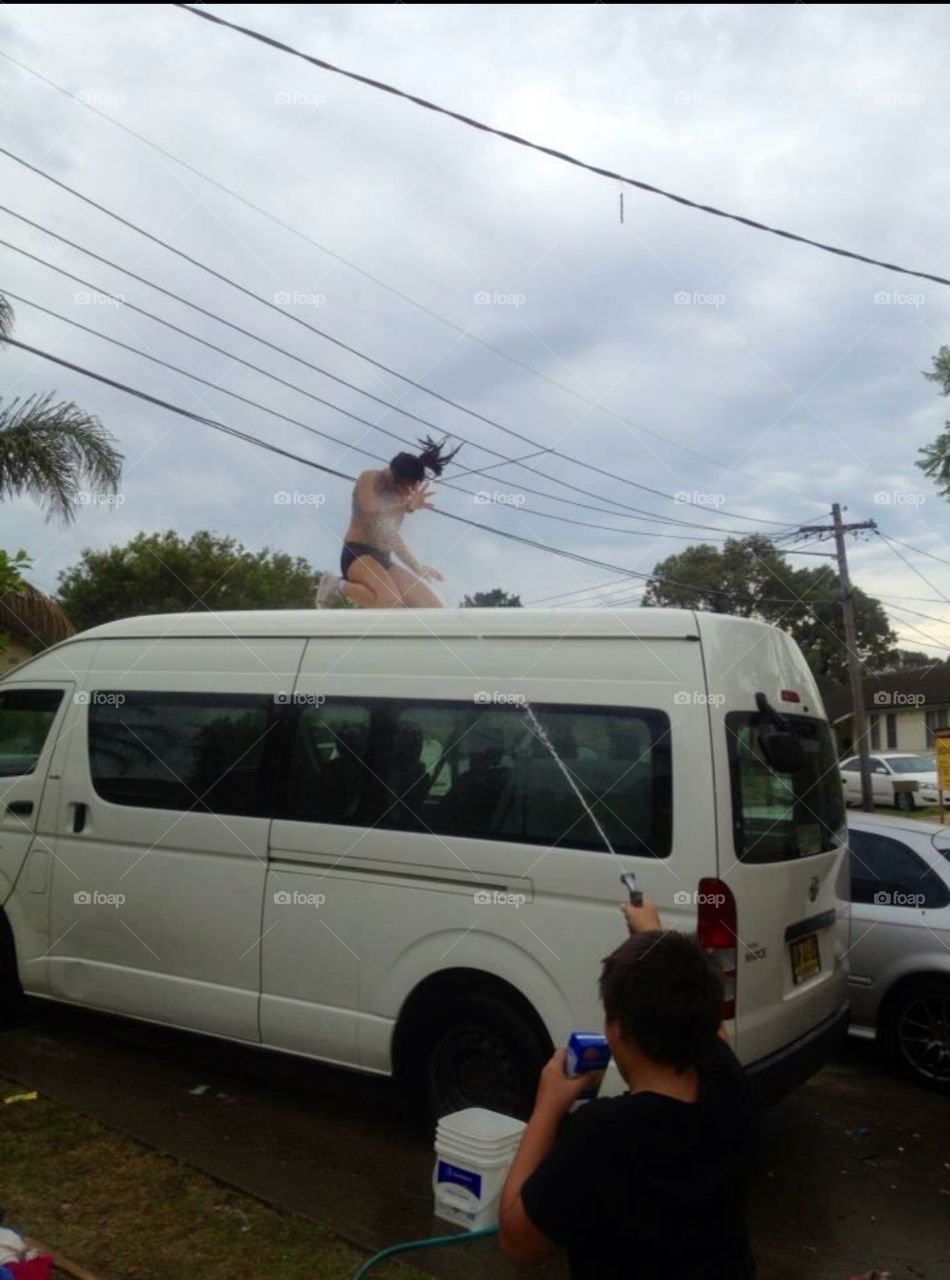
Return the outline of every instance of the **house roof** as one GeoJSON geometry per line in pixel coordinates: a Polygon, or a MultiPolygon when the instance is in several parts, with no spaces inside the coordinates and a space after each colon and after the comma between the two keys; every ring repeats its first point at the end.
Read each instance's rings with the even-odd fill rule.
{"type": "Polygon", "coordinates": [[[75,634],[75,628],[59,604],[39,590],[27,584],[20,593],[0,595],[0,631],[4,632],[33,652],[52,646],[75,634]]]}
{"type": "MultiPolygon", "coordinates": [[[[932,664],[868,676],[862,682],[864,708],[872,712],[882,712],[950,705],[950,662],[936,661],[932,664]]],[[[829,720],[834,722],[852,714],[852,703],[850,687],[842,684],[824,695],[824,703],[829,720]]]]}

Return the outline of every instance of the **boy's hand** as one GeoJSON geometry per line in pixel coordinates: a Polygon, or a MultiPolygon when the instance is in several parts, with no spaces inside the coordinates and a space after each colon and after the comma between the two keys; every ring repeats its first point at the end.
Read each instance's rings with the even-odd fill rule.
{"type": "Polygon", "coordinates": [[[580,1095],[602,1078],[603,1072],[591,1072],[572,1078],[567,1077],[564,1073],[566,1048],[562,1047],[556,1050],[541,1072],[535,1104],[535,1110],[561,1116],[567,1112],[580,1095]]]}
{"type": "Polygon", "coordinates": [[[662,929],[656,905],[651,901],[644,899],[642,906],[636,907],[627,903],[621,904],[621,909],[626,920],[630,934],[659,931],[662,929]]]}

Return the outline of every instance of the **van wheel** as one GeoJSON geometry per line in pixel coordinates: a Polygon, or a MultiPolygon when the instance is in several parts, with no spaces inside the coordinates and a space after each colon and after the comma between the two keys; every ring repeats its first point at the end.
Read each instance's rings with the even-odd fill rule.
{"type": "Polygon", "coordinates": [[[937,978],[919,982],[902,990],[887,1011],[883,1029],[885,1045],[898,1063],[918,1084],[931,1089],[950,1092],[950,981],[937,978]]]}
{"type": "Polygon", "coordinates": [[[907,812],[913,812],[916,807],[914,796],[912,792],[900,792],[895,798],[897,808],[902,811],[907,812]]]}
{"type": "Polygon", "coordinates": [[[429,1107],[433,1119],[470,1107],[481,1107],[520,1118],[527,1118],[532,1108],[539,1073],[551,1052],[529,1026],[503,1002],[490,996],[466,996],[457,1000],[444,1002],[431,1011],[432,1032],[428,1047],[427,1074],[429,1107]]]}
{"type": "Polygon", "coordinates": [[[15,948],[11,928],[4,912],[0,909],[0,1028],[11,1026],[20,1018],[25,1006],[25,999],[18,977],[15,948]]]}

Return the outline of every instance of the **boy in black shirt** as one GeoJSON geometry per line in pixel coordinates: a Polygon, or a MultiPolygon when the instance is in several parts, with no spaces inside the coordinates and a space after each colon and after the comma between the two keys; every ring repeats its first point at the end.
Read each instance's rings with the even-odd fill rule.
{"type": "Polygon", "coordinates": [[[721,1029],[722,988],[718,975],[691,938],[662,930],[654,905],[639,907],[623,907],[632,936],[603,962],[600,988],[612,1056],[630,1091],[621,1096],[590,1101],[559,1126],[575,1100],[591,1083],[590,1077],[565,1078],[563,1049],[557,1051],[541,1073],[536,1103],[502,1193],[500,1224],[502,1250],[516,1263],[535,1262],[561,1248],[566,1251],[574,1280],[755,1280],[745,1221],[745,1168],[750,1125],[744,1074],[721,1029]]]}

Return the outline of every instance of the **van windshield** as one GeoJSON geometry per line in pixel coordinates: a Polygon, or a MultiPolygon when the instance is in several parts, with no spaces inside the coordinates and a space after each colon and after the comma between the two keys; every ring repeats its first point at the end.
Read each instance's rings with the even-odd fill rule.
{"type": "Polygon", "coordinates": [[[789,725],[800,741],[806,762],[804,770],[794,775],[776,774],[765,761],[760,748],[756,713],[730,713],[725,717],[729,750],[735,846],[738,859],[752,863],[767,863],[795,859],[835,849],[846,843],[846,817],[837,759],[827,722],[802,717],[789,717],[789,725]]]}

